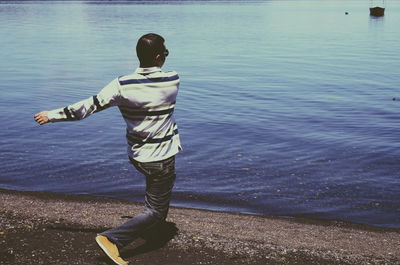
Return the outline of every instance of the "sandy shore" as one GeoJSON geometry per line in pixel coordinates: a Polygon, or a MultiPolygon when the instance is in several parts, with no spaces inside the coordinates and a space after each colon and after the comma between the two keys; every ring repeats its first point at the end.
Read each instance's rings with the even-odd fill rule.
{"type": "MultiPolygon", "coordinates": [[[[319,221],[303,219],[287,219],[272,217],[237,214],[178,208],[171,208],[167,223],[143,236],[143,238],[123,249],[121,255],[132,264],[292,264],[400,264],[400,230],[385,229],[331,221],[319,221]]],[[[107,198],[34,192],[9,191],[0,189],[0,264],[110,264],[96,245],[94,239],[96,233],[124,222],[128,218],[140,212],[144,206],[140,204],[107,198]]]]}

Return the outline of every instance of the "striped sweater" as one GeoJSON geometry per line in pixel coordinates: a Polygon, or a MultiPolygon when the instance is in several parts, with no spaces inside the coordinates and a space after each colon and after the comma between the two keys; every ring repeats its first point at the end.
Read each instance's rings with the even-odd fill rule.
{"type": "Polygon", "coordinates": [[[176,154],[182,149],[177,127],[173,116],[174,108],[179,87],[179,76],[175,71],[164,72],[158,67],[152,67],[150,68],[139,68],[132,74],[120,77],[115,79],[101,90],[98,94],[94,96],[66,107],[49,111],[48,115],[50,122],[81,120],[94,113],[105,109],[112,106],[118,106],[121,113],[126,123],[126,135],[128,146],[128,155],[133,159],[140,162],[150,162],[166,159],[176,154]]]}

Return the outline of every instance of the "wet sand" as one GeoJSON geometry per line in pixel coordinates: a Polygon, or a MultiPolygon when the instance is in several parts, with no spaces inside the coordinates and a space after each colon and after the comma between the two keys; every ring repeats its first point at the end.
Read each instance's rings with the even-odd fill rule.
{"type": "MultiPolygon", "coordinates": [[[[400,264],[400,230],[380,228],[333,221],[323,221],[307,219],[290,219],[267,216],[259,216],[179,208],[172,207],[166,223],[147,233],[140,239],[122,250],[120,255],[132,264],[281,264],[400,264]]],[[[67,195],[39,192],[13,191],[0,189],[0,264],[111,264],[99,249],[94,240],[96,233],[120,224],[143,210],[143,205],[122,200],[78,195],[67,195]]]]}

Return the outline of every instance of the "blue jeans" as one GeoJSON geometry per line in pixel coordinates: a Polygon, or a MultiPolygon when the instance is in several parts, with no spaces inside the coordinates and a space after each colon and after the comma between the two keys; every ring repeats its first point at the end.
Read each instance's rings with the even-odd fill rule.
{"type": "Polygon", "coordinates": [[[172,191],[176,177],[175,170],[175,156],[161,161],[142,163],[131,159],[131,162],[137,170],[146,176],[145,210],[141,213],[120,226],[106,231],[100,234],[106,237],[120,248],[122,248],[136,239],[144,232],[165,220],[168,212],[172,191]]]}

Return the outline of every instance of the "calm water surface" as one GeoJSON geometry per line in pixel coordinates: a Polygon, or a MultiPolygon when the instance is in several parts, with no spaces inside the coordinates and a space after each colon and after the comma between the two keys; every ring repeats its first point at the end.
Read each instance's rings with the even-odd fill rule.
{"type": "Polygon", "coordinates": [[[304,216],[349,221],[380,226],[400,228],[400,44],[400,1],[386,1],[386,15],[381,18],[369,17],[369,1],[301,1],[271,1],[218,1],[102,2],[0,1],[0,113],[0,160],[0,188],[100,195],[142,201],[144,181],[128,162],[126,154],[124,123],[117,109],[109,109],[79,122],[52,124],[40,127],[34,123],[32,115],[40,110],[58,108],[93,95],[114,78],[132,72],[137,66],[134,47],[138,37],[149,32],[156,32],[166,37],[170,55],[164,68],[179,71],[182,80],[176,115],[184,148],[177,162],[178,177],[172,205],[239,212],[288,216],[304,216]]]}

